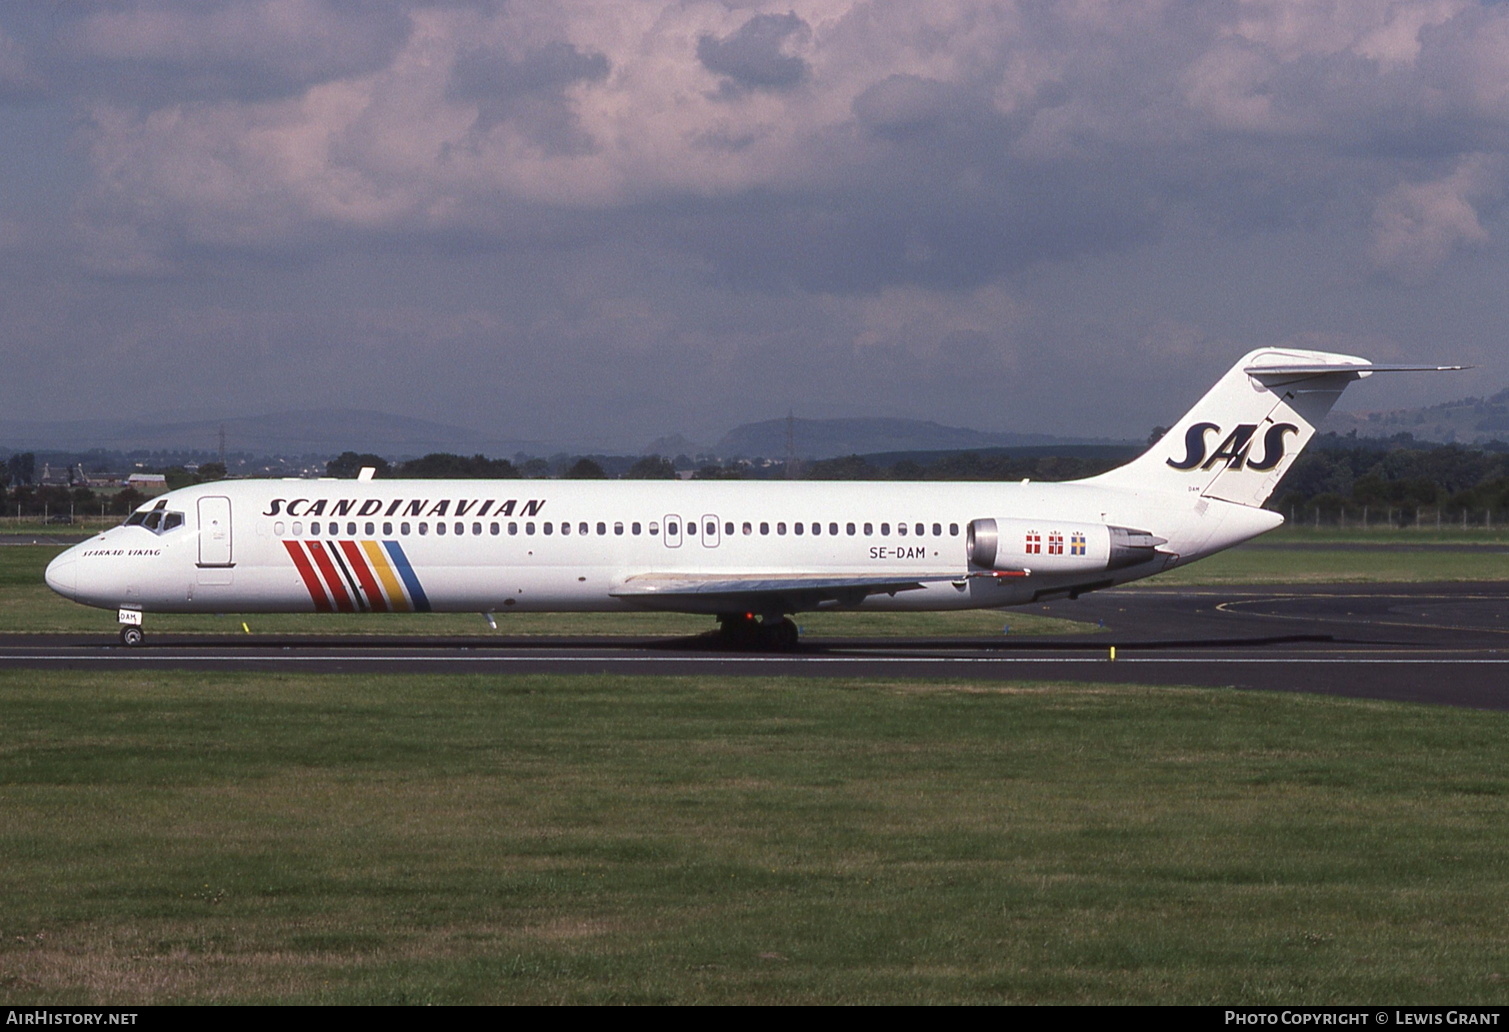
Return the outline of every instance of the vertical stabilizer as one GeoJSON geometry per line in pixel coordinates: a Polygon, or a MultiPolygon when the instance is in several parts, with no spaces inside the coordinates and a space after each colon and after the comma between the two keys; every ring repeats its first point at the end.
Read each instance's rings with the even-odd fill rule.
{"type": "Polygon", "coordinates": [[[1087,481],[1102,486],[1212,498],[1250,506],[1262,506],[1348,384],[1369,374],[1370,362],[1353,356],[1301,350],[1268,348],[1245,355],[1164,437],[1133,462],[1087,481]]]}

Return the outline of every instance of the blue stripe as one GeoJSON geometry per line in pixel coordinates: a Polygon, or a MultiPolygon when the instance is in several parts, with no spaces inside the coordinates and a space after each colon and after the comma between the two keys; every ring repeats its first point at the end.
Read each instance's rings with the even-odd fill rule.
{"type": "Polygon", "coordinates": [[[383,544],[395,566],[408,591],[415,611],[424,612],[431,612],[431,606],[408,559],[397,541],[384,541],[383,544]]]}

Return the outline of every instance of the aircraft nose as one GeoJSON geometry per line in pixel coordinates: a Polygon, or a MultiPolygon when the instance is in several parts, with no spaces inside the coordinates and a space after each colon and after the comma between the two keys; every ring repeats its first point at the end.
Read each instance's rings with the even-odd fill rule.
{"type": "Polygon", "coordinates": [[[76,584],[77,561],[70,550],[56,557],[48,566],[44,575],[47,585],[58,594],[71,599],[76,598],[76,584]]]}

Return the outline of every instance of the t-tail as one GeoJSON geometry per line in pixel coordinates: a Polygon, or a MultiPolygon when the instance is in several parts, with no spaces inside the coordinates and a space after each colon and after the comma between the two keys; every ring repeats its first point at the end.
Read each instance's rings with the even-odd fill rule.
{"type": "Polygon", "coordinates": [[[1462,367],[1412,366],[1378,366],[1356,356],[1282,348],[1264,348],[1247,354],[1172,428],[1145,453],[1128,464],[1086,481],[1101,486],[1221,500],[1254,507],[1264,504],[1348,384],[1377,372],[1442,370],[1462,367]]]}

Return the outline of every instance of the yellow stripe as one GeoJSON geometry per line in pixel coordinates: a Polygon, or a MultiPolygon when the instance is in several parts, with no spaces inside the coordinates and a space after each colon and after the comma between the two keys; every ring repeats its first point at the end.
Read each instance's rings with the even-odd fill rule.
{"type": "Polygon", "coordinates": [[[388,600],[395,611],[410,611],[411,607],[399,581],[380,545],[377,541],[367,540],[359,543],[381,582],[388,600]]]}

